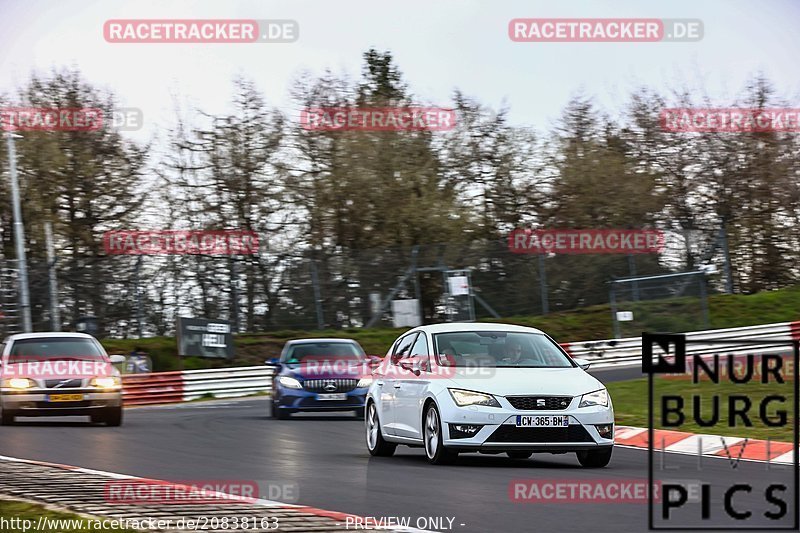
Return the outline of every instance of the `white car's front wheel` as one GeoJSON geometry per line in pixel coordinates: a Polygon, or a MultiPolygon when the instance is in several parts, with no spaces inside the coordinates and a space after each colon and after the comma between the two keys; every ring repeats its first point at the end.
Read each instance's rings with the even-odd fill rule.
{"type": "Polygon", "coordinates": [[[423,433],[425,451],[429,462],[432,464],[448,464],[457,458],[458,453],[447,449],[443,444],[443,436],[441,420],[435,404],[431,403],[428,407],[425,414],[423,433]]]}
{"type": "Polygon", "coordinates": [[[576,453],[578,460],[582,466],[590,468],[601,468],[608,465],[612,456],[613,448],[609,446],[605,448],[594,450],[580,451],[576,453]]]}

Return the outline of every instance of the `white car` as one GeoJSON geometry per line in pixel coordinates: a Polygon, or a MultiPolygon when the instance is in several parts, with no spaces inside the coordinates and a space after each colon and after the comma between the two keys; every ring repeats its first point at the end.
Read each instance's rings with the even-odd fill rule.
{"type": "Polygon", "coordinates": [[[366,399],[366,439],[369,452],[375,456],[392,456],[398,444],[424,448],[428,460],[435,465],[450,462],[461,452],[504,453],[514,459],[527,459],[535,452],[561,453],[575,452],[581,465],[588,467],[604,467],[609,463],[613,449],[614,415],[611,400],[603,384],[584,370],[590,365],[587,361],[571,359],[553,339],[537,329],[504,324],[452,323],[417,327],[404,334],[394,342],[381,366],[375,372],[366,399]]]}

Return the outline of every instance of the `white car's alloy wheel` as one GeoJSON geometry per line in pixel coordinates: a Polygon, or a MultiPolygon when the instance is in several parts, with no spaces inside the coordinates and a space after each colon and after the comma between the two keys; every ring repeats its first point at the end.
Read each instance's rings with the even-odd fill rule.
{"type": "Polygon", "coordinates": [[[366,435],[366,440],[369,453],[373,456],[391,456],[395,451],[397,444],[386,441],[381,434],[380,421],[375,403],[370,402],[366,409],[365,423],[366,435]]]}
{"type": "Polygon", "coordinates": [[[370,404],[367,412],[366,421],[366,433],[367,443],[369,450],[375,450],[378,442],[378,432],[380,431],[378,421],[376,409],[374,404],[370,404]]]}
{"type": "Polygon", "coordinates": [[[435,458],[439,443],[439,432],[440,432],[438,416],[436,410],[433,408],[429,408],[427,412],[424,434],[424,441],[426,453],[429,460],[435,458]]]}

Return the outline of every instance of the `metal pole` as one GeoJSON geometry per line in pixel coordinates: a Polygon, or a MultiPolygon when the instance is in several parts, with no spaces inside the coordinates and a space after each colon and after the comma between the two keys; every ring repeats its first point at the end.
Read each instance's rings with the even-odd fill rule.
{"type": "Polygon", "coordinates": [[[610,285],[610,303],[612,315],[613,328],[614,332],[614,338],[621,338],[621,334],[619,324],[617,318],[617,310],[615,289],[615,285],[613,280],[610,285]]]}
{"type": "Polygon", "coordinates": [[[317,273],[316,261],[312,258],[310,262],[310,265],[316,312],[318,329],[324,329],[324,322],[321,298],[321,293],[319,285],[318,272],[317,273]]]}
{"type": "Polygon", "coordinates": [[[539,268],[540,286],[540,293],[542,314],[549,314],[549,308],[547,284],[546,271],[545,267],[544,254],[539,254],[538,264],[539,268]]]}
{"type": "Polygon", "coordinates": [[[29,292],[24,232],[24,228],[22,220],[17,172],[15,147],[13,138],[18,135],[7,132],[7,142],[9,158],[9,170],[11,185],[12,203],[16,252],[19,268],[19,297],[23,323],[23,330],[27,333],[32,332],[32,327],[29,292]]]}
{"type": "Polygon", "coordinates": [[[424,324],[420,284],[419,277],[419,273],[417,269],[417,264],[419,249],[419,245],[415,245],[412,249],[412,262],[411,267],[413,270],[414,283],[415,297],[417,301],[417,311],[419,315],[420,325],[424,324]]]}
{"type": "MultiPolygon", "coordinates": [[[[628,254],[628,262],[630,275],[633,279],[637,275],[635,258],[633,254],[628,254]]],[[[638,281],[633,281],[633,301],[639,301],[639,292],[638,281]]]]}
{"type": "Polygon", "coordinates": [[[51,327],[53,331],[61,331],[61,323],[58,296],[57,274],[55,266],[56,262],[54,247],[52,225],[51,221],[44,221],[44,228],[46,244],[48,274],[49,278],[50,308],[51,327]]]}
{"type": "Polygon", "coordinates": [[[233,332],[239,334],[239,313],[238,290],[236,267],[236,263],[234,258],[231,255],[229,260],[230,268],[230,287],[231,299],[230,303],[231,307],[231,320],[233,324],[233,332]]]}
{"type": "Polygon", "coordinates": [[[702,312],[703,316],[704,326],[706,329],[710,329],[709,310],[706,287],[706,277],[704,274],[697,276],[699,279],[699,286],[702,312]]]}
{"type": "Polygon", "coordinates": [[[724,265],[726,280],[726,292],[729,294],[733,294],[733,284],[730,254],[727,237],[726,226],[726,221],[723,219],[720,229],[720,234],[719,234],[724,256],[724,265]]]}
{"type": "Polygon", "coordinates": [[[140,273],[143,260],[143,256],[139,255],[135,265],[135,275],[134,280],[136,295],[137,317],[138,338],[143,338],[143,314],[140,284],[140,273]]]}

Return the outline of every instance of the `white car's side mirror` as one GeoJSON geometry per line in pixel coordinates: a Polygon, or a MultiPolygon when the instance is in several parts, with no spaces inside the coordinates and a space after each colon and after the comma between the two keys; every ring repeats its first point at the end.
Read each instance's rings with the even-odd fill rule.
{"type": "Polygon", "coordinates": [[[578,366],[584,370],[588,370],[592,363],[589,360],[576,358],[574,361],[578,366]]]}
{"type": "Polygon", "coordinates": [[[109,356],[109,360],[112,364],[116,364],[123,363],[127,360],[126,356],[117,354],[109,356]]]}

